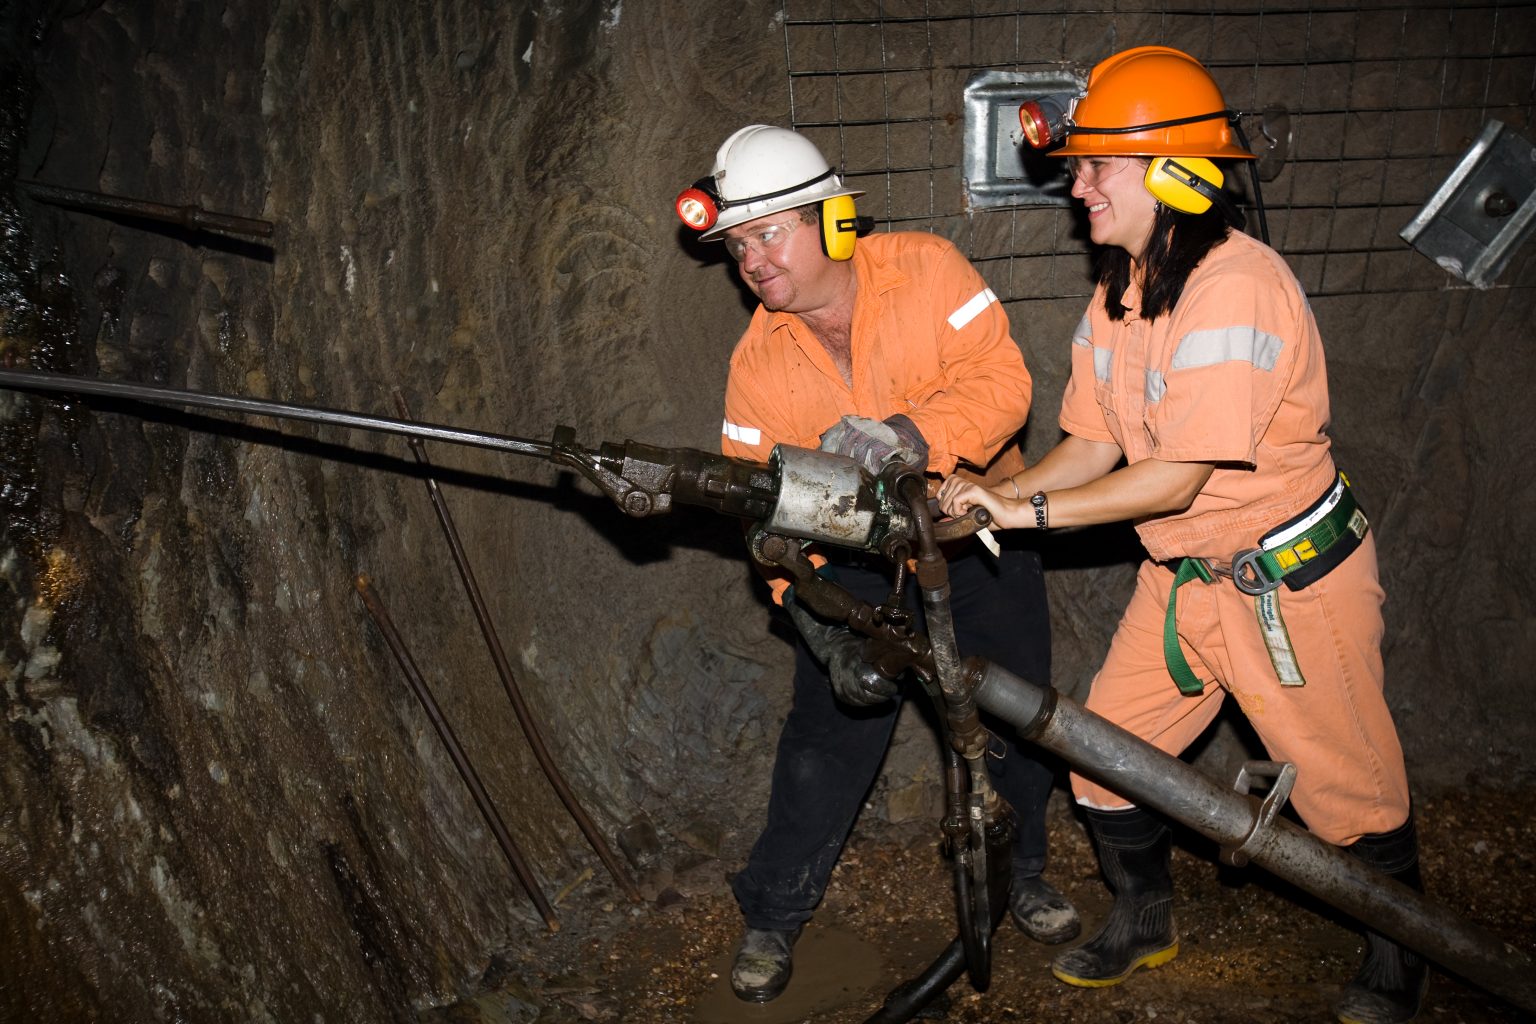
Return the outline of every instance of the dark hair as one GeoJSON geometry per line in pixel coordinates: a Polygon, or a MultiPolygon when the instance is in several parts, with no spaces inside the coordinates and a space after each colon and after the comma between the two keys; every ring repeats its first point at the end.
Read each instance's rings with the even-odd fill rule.
{"type": "MultiPolygon", "coordinates": [[[[1150,322],[1174,310],[1190,275],[1212,249],[1227,237],[1232,225],[1229,212],[1222,203],[1215,204],[1202,215],[1178,213],[1159,202],[1147,246],[1142,255],[1143,271],[1140,316],[1150,322]]],[[[1127,310],[1120,300],[1131,280],[1132,261],[1129,252],[1117,246],[1105,246],[1096,253],[1096,278],[1106,291],[1106,311],[1111,320],[1122,321],[1127,310]]]]}

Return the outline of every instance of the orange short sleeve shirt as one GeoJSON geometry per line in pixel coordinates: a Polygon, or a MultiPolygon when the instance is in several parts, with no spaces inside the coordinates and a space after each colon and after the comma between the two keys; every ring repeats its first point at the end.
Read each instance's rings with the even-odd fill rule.
{"type": "Polygon", "coordinates": [[[1118,444],[1130,463],[1149,458],[1216,463],[1216,469],[1188,509],[1139,521],[1136,530],[1154,560],[1191,556],[1224,560],[1315,500],[1334,479],[1328,436],[1329,409],[1324,353],[1315,321],[1299,283],[1278,253],[1249,236],[1235,232],[1210,252],[1191,276],[1173,312],[1149,324],[1140,318],[1135,286],[1125,295],[1126,317],[1117,323],[1108,317],[1101,289],[1074,333],[1071,374],[1060,417],[1061,428],[1078,436],[1118,444]]]}

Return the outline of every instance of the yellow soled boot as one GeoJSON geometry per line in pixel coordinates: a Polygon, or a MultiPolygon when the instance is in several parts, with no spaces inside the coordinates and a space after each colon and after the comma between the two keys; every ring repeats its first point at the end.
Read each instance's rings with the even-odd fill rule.
{"type": "Polygon", "coordinates": [[[1101,929],[1083,945],[1059,954],[1052,963],[1052,973],[1065,983],[1086,987],[1104,987],[1120,983],[1138,968],[1154,968],[1174,959],[1178,952],[1178,940],[1172,915],[1171,834],[1167,826],[1137,807],[1119,811],[1086,811],[1098,848],[1102,871],[1115,900],[1101,929]]]}

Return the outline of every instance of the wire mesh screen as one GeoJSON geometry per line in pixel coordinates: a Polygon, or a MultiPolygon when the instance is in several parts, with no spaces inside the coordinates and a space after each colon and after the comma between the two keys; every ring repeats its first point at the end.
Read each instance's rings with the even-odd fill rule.
{"type": "MultiPolygon", "coordinates": [[[[1221,5],[1124,3],[1023,5],[964,0],[784,0],[782,10],[792,126],[814,139],[851,181],[868,192],[859,205],[885,229],[931,230],[959,243],[1006,302],[1083,297],[1089,293],[1086,229],[1081,210],[1071,207],[967,208],[962,170],[963,90],[974,72],[1086,69],[1114,51],[1156,43],[1183,49],[1207,64],[1260,151],[1265,125],[1282,143],[1267,154],[1261,186],[1271,244],[1284,254],[1311,296],[1468,288],[1404,242],[1400,234],[1492,118],[1530,139],[1536,93],[1536,1],[1336,4],[1280,0],[1221,5]]],[[[1495,287],[1536,288],[1536,264],[1527,245],[1517,252],[1495,287]]],[[[1251,213],[1254,193],[1244,174],[1230,176],[1251,213]]]]}

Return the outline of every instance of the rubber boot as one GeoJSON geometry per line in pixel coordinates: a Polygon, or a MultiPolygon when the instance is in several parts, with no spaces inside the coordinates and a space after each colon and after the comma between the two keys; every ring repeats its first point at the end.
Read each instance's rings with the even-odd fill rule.
{"type": "Polygon", "coordinates": [[[1174,959],[1179,949],[1172,913],[1171,832],[1163,823],[1139,808],[1109,812],[1088,809],[1087,816],[1098,846],[1101,868],[1114,899],[1109,915],[1099,932],[1082,945],[1058,955],[1052,963],[1052,974],[1068,984],[1085,987],[1103,987],[1118,984],[1138,968],[1154,968],[1174,959]]]}
{"type": "MultiPolygon", "coordinates": [[[[1381,935],[1367,930],[1365,934],[1367,945],[1364,961],[1357,975],[1344,989],[1334,1008],[1338,1020],[1344,1024],[1399,1024],[1415,1019],[1428,986],[1428,965],[1421,956],[1381,935]]],[[[1422,891],[1415,826],[1412,815],[1394,832],[1364,835],[1346,850],[1360,860],[1413,889],[1422,891]]]]}

